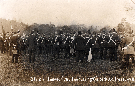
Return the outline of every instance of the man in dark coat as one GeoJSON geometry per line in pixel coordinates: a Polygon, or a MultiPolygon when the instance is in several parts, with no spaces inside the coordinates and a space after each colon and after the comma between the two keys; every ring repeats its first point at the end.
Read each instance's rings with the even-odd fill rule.
{"type": "Polygon", "coordinates": [[[73,43],[75,47],[76,53],[76,60],[78,63],[80,59],[82,63],[84,59],[85,43],[85,39],[81,36],[81,31],[78,31],[78,35],[75,39],[73,43]]]}

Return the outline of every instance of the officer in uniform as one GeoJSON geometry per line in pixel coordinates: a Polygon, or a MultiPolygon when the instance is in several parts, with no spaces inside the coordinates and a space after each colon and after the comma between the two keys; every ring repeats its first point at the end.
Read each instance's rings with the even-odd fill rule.
{"type": "Polygon", "coordinates": [[[100,58],[102,59],[106,59],[108,47],[106,46],[108,46],[108,42],[109,38],[107,33],[106,33],[104,30],[102,34],[101,32],[101,35],[99,39],[100,47],[100,58]]]}
{"type": "Polygon", "coordinates": [[[56,52],[58,56],[58,59],[61,52],[62,54],[63,52],[63,46],[64,48],[63,43],[63,31],[60,31],[60,36],[57,36],[55,40],[56,42],[56,47],[55,45],[56,52]]]}
{"type": "Polygon", "coordinates": [[[81,31],[78,31],[78,36],[76,37],[75,38],[73,43],[75,47],[76,53],[76,60],[78,63],[80,59],[82,63],[84,61],[84,57],[85,45],[85,40],[81,35],[81,31]]]}
{"type": "Polygon", "coordinates": [[[94,61],[96,61],[94,60],[98,58],[99,46],[99,38],[95,32],[92,36],[91,43],[91,50],[92,56],[92,60],[94,61]]]}
{"type": "Polygon", "coordinates": [[[66,59],[69,55],[70,57],[70,52],[71,42],[71,38],[69,34],[68,34],[66,38],[64,43],[65,45],[65,57],[66,59]]]}
{"type": "Polygon", "coordinates": [[[54,52],[54,47],[55,37],[53,36],[51,36],[50,41],[50,52],[52,56],[54,52]]]}
{"type": "Polygon", "coordinates": [[[84,55],[85,53],[85,58],[88,59],[89,52],[90,46],[87,45],[87,43],[90,38],[90,34],[86,34],[85,37],[84,36],[86,46],[85,47],[85,51],[84,55]]]}
{"type": "Polygon", "coordinates": [[[117,53],[118,45],[119,45],[121,40],[120,39],[118,35],[115,30],[114,28],[112,31],[112,32],[109,33],[109,39],[108,43],[109,47],[108,45],[109,49],[109,53],[111,62],[112,61],[116,61],[117,59],[117,53]]]}

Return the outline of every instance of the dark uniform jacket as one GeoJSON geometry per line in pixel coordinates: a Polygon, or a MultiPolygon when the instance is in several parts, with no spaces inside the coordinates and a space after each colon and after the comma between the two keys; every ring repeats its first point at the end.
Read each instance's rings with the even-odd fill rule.
{"type": "Polygon", "coordinates": [[[100,47],[105,47],[103,48],[108,47],[109,36],[106,34],[101,34],[100,38],[99,39],[100,47]]]}
{"type": "Polygon", "coordinates": [[[75,50],[85,50],[85,39],[83,37],[79,36],[77,36],[74,41],[73,44],[74,42],[75,50]]]}
{"type": "Polygon", "coordinates": [[[117,33],[113,32],[114,33],[110,33],[108,44],[109,47],[118,47],[118,44],[120,44],[120,40],[121,41],[117,33]]]}
{"type": "Polygon", "coordinates": [[[94,48],[99,48],[99,38],[97,36],[93,36],[95,37],[92,37],[91,42],[91,47],[94,48]]]}

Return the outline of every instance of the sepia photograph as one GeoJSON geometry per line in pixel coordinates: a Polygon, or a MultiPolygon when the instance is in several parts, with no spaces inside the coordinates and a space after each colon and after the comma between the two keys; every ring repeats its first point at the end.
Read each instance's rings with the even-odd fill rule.
{"type": "Polygon", "coordinates": [[[135,86],[135,0],[0,0],[0,86],[135,86]]]}

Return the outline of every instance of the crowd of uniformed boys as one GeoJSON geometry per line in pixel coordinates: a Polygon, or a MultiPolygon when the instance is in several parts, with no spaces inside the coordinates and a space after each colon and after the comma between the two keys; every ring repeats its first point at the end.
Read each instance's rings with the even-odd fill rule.
{"type": "Polygon", "coordinates": [[[118,60],[117,59],[117,53],[118,47],[121,41],[120,38],[115,30],[116,29],[114,29],[107,33],[105,31],[98,33],[94,32],[90,34],[82,34],[81,30],[74,34],[66,33],[65,35],[61,30],[60,33],[61,34],[57,35],[49,36],[45,34],[41,34],[37,31],[32,30],[30,34],[22,36],[20,38],[18,44],[19,42],[19,48],[20,54],[28,54],[29,56],[29,62],[31,63],[35,62],[35,58],[36,58],[39,56],[43,56],[47,58],[52,55],[55,59],[60,58],[71,58],[71,57],[75,58],[77,62],[86,62],[88,59],[88,57],[90,49],[91,49],[92,59],[92,61],[95,61],[95,59],[109,59],[112,61],[118,60]]]}
{"type": "MultiPolygon", "coordinates": [[[[7,52],[9,54],[7,55],[12,55],[12,49],[14,49],[13,45],[16,45],[16,49],[19,51],[17,53],[21,55],[25,55],[28,54],[29,56],[29,62],[35,62],[35,58],[36,58],[39,56],[49,57],[50,55],[54,57],[55,59],[60,58],[68,58],[72,57],[76,59],[77,62],[86,62],[88,59],[88,57],[90,49],[91,49],[92,59],[92,61],[95,61],[95,59],[109,59],[112,61],[117,60],[117,55],[118,45],[119,45],[121,41],[120,38],[114,28],[111,31],[107,33],[104,31],[103,31],[99,33],[96,32],[84,34],[83,35],[81,31],[77,31],[79,32],[72,34],[68,33],[64,34],[61,30],[60,33],[57,35],[49,36],[45,34],[41,34],[37,31],[31,30],[31,33],[27,34],[18,37],[14,37],[12,40],[13,35],[9,36],[8,36],[3,39],[2,36],[0,37],[1,47],[1,53],[3,53],[7,52]]],[[[15,61],[16,62],[18,62],[18,56],[17,54],[15,61]]],[[[12,62],[14,62],[14,58],[13,56],[12,62]]]]}

